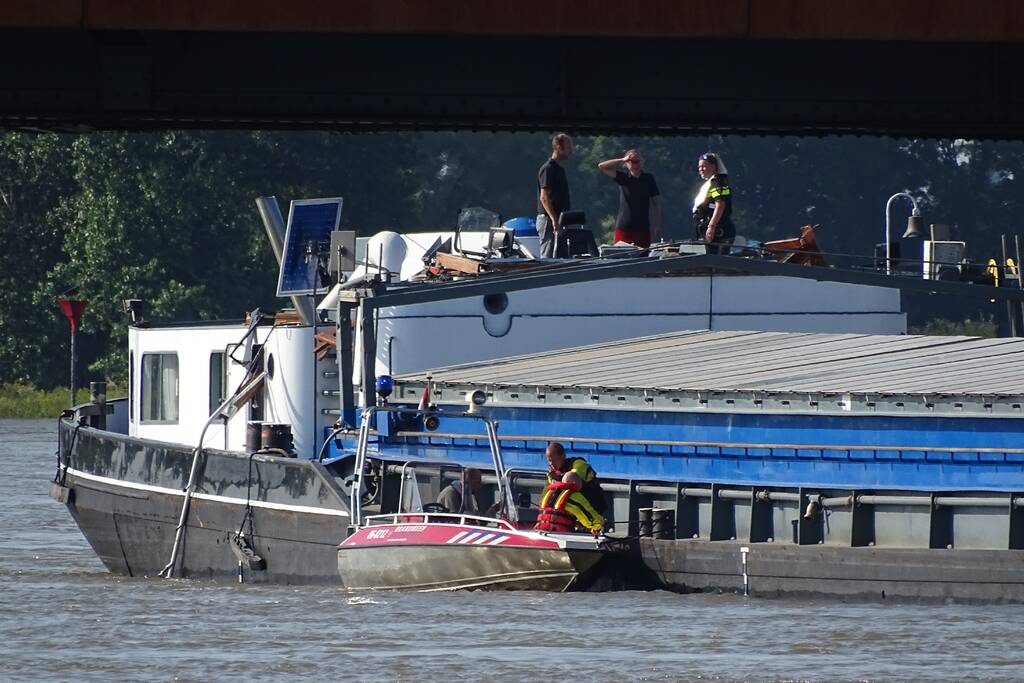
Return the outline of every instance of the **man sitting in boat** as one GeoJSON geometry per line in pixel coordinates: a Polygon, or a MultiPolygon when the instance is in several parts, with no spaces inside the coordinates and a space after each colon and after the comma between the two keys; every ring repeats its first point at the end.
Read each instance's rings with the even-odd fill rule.
{"type": "Polygon", "coordinates": [[[535,529],[549,531],[571,531],[580,529],[599,534],[605,523],[601,513],[606,509],[607,503],[594,470],[582,457],[566,457],[564,447],[559,443],[553,442],[547,447],[546,456],[549,464],[548,483],[541,497],[538,518],[535,529]]]}
{"type": "Polygon", "coordinates": [[[476,493],[480,490],[482,483],[481,472],[475,468],[468,468],[463,471],[462,480],[456,480],[452,482],[440,492],[436,502],[450,512],[456,513],[479,514],[479,508],[476,498],[476,493]],[[465,496],[465,491],[468,487],[469,494],[465,496]]]}

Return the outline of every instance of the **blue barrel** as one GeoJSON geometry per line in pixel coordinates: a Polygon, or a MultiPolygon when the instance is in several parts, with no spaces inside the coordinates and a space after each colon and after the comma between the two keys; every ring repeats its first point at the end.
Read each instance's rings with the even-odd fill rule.
{"type": "Polygon", "coordinates": [[[503,227],[512,228],[515,236],[537,236],[536,225],[536,217],[523,216],[510,219],[504,222],[503,227]]]}

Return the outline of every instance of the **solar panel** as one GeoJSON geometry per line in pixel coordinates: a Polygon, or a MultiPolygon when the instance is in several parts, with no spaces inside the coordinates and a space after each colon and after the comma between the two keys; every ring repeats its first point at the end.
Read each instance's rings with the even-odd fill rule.
{"type": "Polygon", "coordinates": [[[277,290],[277,296],[308,295],[314,294],[315,290],[324,291],[318,280],[317,269],[317,257],[320,252],[326,254],[330,243],[330,235],[339,225],[343,201],[341,197],[330,198],[293,200],[290,205],[277,290]]]}

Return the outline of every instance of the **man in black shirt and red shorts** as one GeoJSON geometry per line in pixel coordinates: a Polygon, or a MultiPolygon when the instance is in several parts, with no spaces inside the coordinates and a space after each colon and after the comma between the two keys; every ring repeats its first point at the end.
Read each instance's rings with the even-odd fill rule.
{"type": "Polygon", "coordinates": [[[553,259],[555,250],[556,234],[561,228],[559,221],[561,214],[571,208],[570,194],[565,171],[559,162],[567,161],[571,156],[573,149],[571,138],[566,133],[557,133],[552,140],[552,156],[539,168],[537,187],[538,191],[537,210],[538,214],[536,227],[540,240],[540,257],[553,259]]]}
{"type": "Polygon", "coordinates": [[[620,188],[620,203],[614,236],[615,241],[628,243],[643,248],[649,248],[652,240],[660,236],[661,226],[660,193],[653,175],[643,171],[643,159],[636,149],[631,149],[621,159],[611,159],[599,163],[598,168],[606,175],[614,179],[620,188]],[[625,165],[626,171],[618,169],[618,165],[625,165]]]}

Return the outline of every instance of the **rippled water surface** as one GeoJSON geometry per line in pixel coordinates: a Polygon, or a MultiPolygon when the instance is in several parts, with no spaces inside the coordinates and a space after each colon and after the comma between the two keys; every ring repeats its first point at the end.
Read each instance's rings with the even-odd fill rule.
{"type": "Polygon", "coordinates": [[[55,421],[0,421],[0,680],[155,680],[159,681],[260,680],[488,681],[551,680],[744,680],[955,681],[1024,680],[1024,623],[1019,606],[934,606],[747,599],[730,595],[676,595],[671,593],[559,594],[521,593],[385,594],[354,598],[335,588],[280,588],[116,577],[105,572],[64,507],[46,496],[55,465],[55,421]]]}

